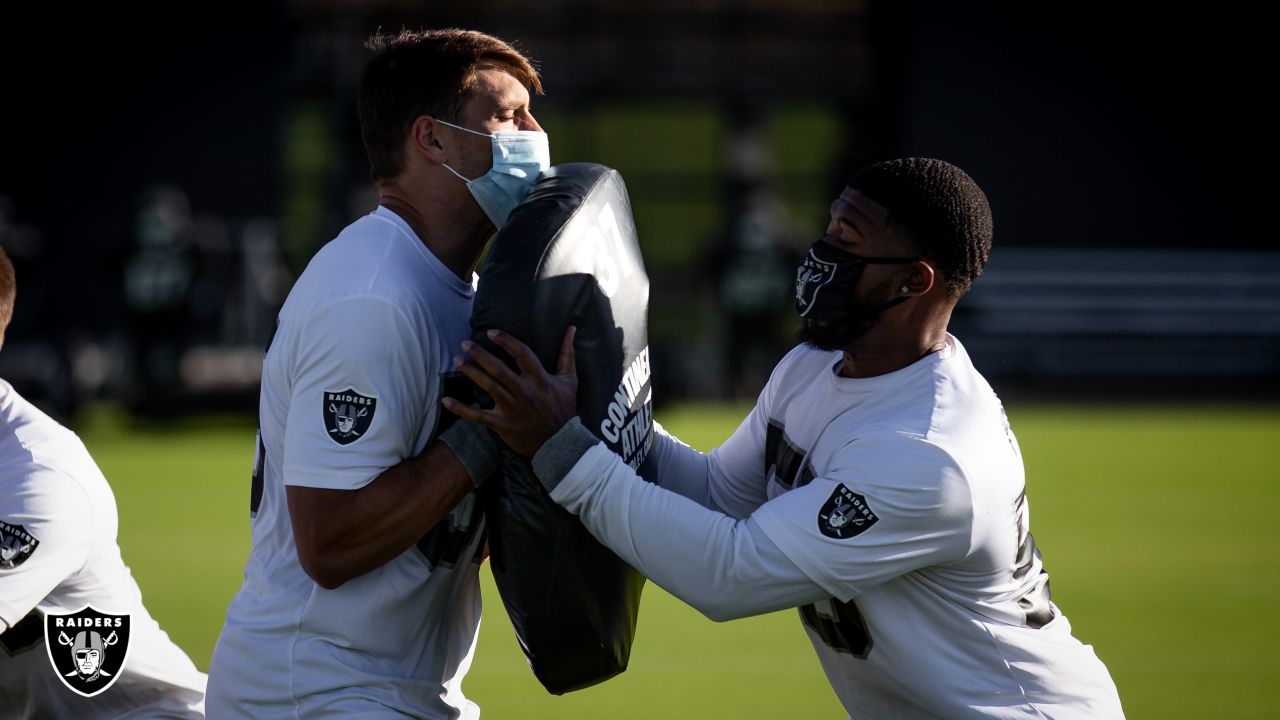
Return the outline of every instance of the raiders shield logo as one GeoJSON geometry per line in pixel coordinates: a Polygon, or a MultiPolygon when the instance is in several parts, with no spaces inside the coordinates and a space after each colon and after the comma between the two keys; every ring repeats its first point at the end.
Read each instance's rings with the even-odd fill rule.
{"type": "Polygon", "coordinates": [[[45,614],[45,645],[54,671],[69,689],[85,697],[92,697],[106,691],[119,677],[128,655],[131,624],[129,614],[117,615],[100,612],[90,605],[70,614],[45,614]]]}
{"type": "Polygon", "coordinates": [[[860,534],[868,529],[878,521],[878,517],[871,509],[863,496],[850,490],[844,484],[839,484],[819,511],[818,518],[818,528],[823,535],[837,539],[846,539],[860,534]]]}
{"type": "Polygon", "coordinates": [[[37,539],[25,530],[24,526],[0,521],[0,571],[13,569],[23,564],[32,554],[40,543],[37,539]]]}
{"type": "Polygon", "coordinates": [[[797,312],[802,317],[806,316],[813,306],[815,300],[820,289],[831,281],[837,268],[836,264],[818,259],[811,250],[797,269],[795,288],[795,295],[797,312]]]}
{"type": "Polygon", "coordinates": [[[377,398],[365,396],[349,388],[342,391],[333,392],[327,391],[323,393],[323,416],[329,437],[339,444],[346,445],[356,441],[366,433],[372,423],[376,409],[377,398]]]}

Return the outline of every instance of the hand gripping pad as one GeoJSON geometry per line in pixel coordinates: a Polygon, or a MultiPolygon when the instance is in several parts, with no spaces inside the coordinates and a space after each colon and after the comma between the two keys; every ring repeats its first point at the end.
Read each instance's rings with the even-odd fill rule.
{"type": "MultiPolygon", "coordinates": [[[[473,339],[504,358],[483,333],[490,328],[503,329],[529,345],[547,369],[554,369],[565,329],[571,324],[577,327],[575,345],[579,382],[578,412],[584,423],[635,469],[644,459],[653,441],[646,323],[649,285],[639,248],[627,192],[619,172],[598,164],[570,162],[547,170],[495,239],[482,269],[472,316],[473,339]]],[[[487,516],[494,577],[516,634],[536,677],[554,695],[597,684],[626,670],[645,578],[592,538],[575,516],[552,503],[524,460],[507,451],[501,478],[489,479],[487,516]]]]}

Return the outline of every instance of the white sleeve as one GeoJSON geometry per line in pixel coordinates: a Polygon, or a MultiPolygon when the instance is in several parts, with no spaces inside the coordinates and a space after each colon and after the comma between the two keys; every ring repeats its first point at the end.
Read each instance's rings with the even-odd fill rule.
{"type": "Polygon", "coordinates": [[[654,426],[655,441],[649,457],[642,467],[642,476],[660,486],[693,500],[703,506],[740,519],[746,517],[766,500],[765,464],[764,460],[766,420],[762,392],[761,400],[722,446],[707,454],[697,451],[671,435],[655,419],[654,426]]]}
{"type": "Polygon", "coordinates": [[[424,420],[427,399],[439,370],[434,336],[423,337],[398,308],[382,298],[367,296],[337,301],[308,316],[298,330],[284,440],[283,477],[286,485],[336,489],[358,489],[410,455],[424,420]],[[335,411],[351,412],[358,416],[350,432],[345,433],[335,427],[335,411]]]}
{"type": "Polygon", "coordinates": [[[659,486],[688,498],[705,507],[712,507],[708,481],[708,457],[669,434],[658,421],[653,421],[654,441],[648,456],[640,469],[641,476],[659,486]]]}
{"type": "Polygon", "coordinates": [[[797,359],[805,354],[805,347],[801,345],[793,349],[776,365],[750,413],[722,445],[710,453],[710,477],[711,497],[716,506],[733,518],[746,518],[767,501],[768,475],[767,451],[771,411],[779,388],[787,386],[787,378],[797,359]]]}
{"type": "Polygon", "coordinates": [[[4,532],[10,553],[16,552],[6,564],[14,567],[0,570],[0,619],[11,626],[25,616],[66,579],[80,569],[88,559],[96,533],[92,508],[82,486],[62,471],[45,466],[34,465],[17,490],[0,498],[0,521],[11,529],[4,532]],[[30,536],[30,541],[18,536],[19,532],[30,536]]]}
{"type": "MultiPolygon", "coordinates": [[[[552,490],[551,498],[578,516],[593,535],[648,578],[717,622],[802,605],[829,597],[829,593],[807,576],[757,526],[753,519],[738,520],[701,506],[686,497],[641,480],[622,460],[598,441],[587,450],[552,490]]],[[[572,422],[583,435],[587,444],[596,441],[576,420],[572,422]]],[[[535,469],[539,469],[541,459],[535,458],[535,469]]],[[[538,476],[548,482],[542,470],[538,476]]],[[[574,431],[567,426],[561,433],[574,431]]]]}
{"type": "Polygon", "coordinates": [[[795,564],[842,603],[881,583],[921,568],[957,560],[969,554],[972,541],[973,515],[971,493],[962,470],[947,452],[921,439],[896,438],[853,443],[842,450],[830,470],[804,486],[791,490],[765,504],[753,516],[763,531],[795,564]]]}
{"type": "Polygon", "coordinates": [[[769,391],[767,385],[757,404],[729,438],[709,454],[709,474],[710,494],[715,506],[730,516],[739,519],[747,517],[767,499],[765,451],[767,420],[767,406],[765,400],[769,391]]]}

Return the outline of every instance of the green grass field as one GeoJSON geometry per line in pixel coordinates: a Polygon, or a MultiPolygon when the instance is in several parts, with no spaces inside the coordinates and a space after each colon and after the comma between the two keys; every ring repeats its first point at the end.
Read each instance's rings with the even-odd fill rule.
{"type": "MultiPolygon", "coordinates": [[[[1093,645],[1112,671],[1129,718],[1274,718],[1280,703],[1280,664],[1273,654],[1280,640],[1280,575],[1274,555],[1280,545],[1270,514],[1280,505],[1280,408],[1136,407],[1047,406],[1011,403],[1008,411],[1026,460],[1033,530],[1053,579],[1054,600],[1068,613],[1078,637],[1093,645]]],[[[722,624],[713,624],[651,584],[646,589],[635,647],[627,673],[600,686],[560,698],[547,695],[526,667],[486,571],[485,600],[488,609],[466,690],[491,718],[843,718],[793,612],[722,624]]],[[[116,490],[121,518],[120,543],[152,613],[201,668],[206,668],[226,604],[238,587],[248,545],[247,506],[254,431],[242,422],[203,421],[155,427],[130,425],[119,417],[101,413],[86,417],[78,429],[116,490]]],[[[696,447],[709,450],[733,429],[744,408],[689,406],[658,413],[663,425],[696,447]]]]}

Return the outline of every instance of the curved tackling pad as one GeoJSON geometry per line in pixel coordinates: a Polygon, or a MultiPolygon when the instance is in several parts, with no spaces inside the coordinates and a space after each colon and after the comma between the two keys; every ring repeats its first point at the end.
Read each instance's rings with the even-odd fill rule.
{"type": "MultiPolygon", "coordinates": [[[[629,200],[620,174],[604,165],[571,162],[546,171],[494,241],[482,268],[472,316],[473,339],[501,357],[506,357],[483,334],[490,328],[503,329],[529,345],[547,369],[554,369],[566,327],[576,325],[575,344],[579,385],[578,411],[582,421],[630,465],[638,469],[651,446],[653,436],[646,323],[649,285],[638,245],[629,200]]],[[[550,693],[559,694],[596,684],[626,670],[644,578],[591,536],[576,518],[550,500],[524,460],[507,451],[501,478],[491,478],[487,513],[493,573],[502,599],[533,672],[550,693]]]]}

